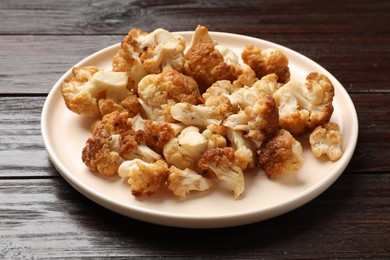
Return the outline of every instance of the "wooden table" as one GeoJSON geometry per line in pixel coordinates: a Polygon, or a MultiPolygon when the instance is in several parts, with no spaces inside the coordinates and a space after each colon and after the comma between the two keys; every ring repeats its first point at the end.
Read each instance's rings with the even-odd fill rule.
{"type": "Polygon", "coordinates": [[[92,258],[118,257],[169,258],[201,257],[227,259],[290,258],[390,258],[390,58],[390,2],[385,0],[355,1],[171,1],[54,1],[2,0],[0,7],[0,259],[85,257],[92,258]],[[128,30],[135,27],[149,31],[162,27],[170,31],[192,30],[199,24],[208,25],[211,30],[243,34],[271,41],[293,49],[314,60],[331,72],[344,86],[355,104],[359,120],[359,139],[353,158],[342,176],[325,192],[309,203],[289,213],[266,221],[239,227],[216,229],[180,229],[149,224],[118,215],[94,203],[79,193],[60,176],[49,159],[42,140],[40,127],[41,109],[48,93],[59,77],[81,59],[105,47],[121,41],[128,30]]]}

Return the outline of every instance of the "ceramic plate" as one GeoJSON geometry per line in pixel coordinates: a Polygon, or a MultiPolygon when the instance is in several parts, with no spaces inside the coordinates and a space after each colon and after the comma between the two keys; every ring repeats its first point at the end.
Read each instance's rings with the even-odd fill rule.
{"type": "MultiPolygon", "coordinates": [[[[81,159],[81,152],[90,133],[89,129],[92,121],[74,114],[66,108],[60,92],[60,86],[64,79],[71,74],[71,70],[67,71],[58,81],[51,90],[43,107],[41,126],[43,139],[50,158],[53,163],[64,179],[84,195],[99,204],[113,211],[135,219],[162,225],[191,228],[211,228],[235,226],[257,222],[277,216],[297,208],[315,198],[330,186],[342,173],[351,159],[357,141],[358,127],[357,115],[353,104],[348,94],[340,83],[331,74],[318,64],[304,56],[290,49],[267,41],[240,35],[216,32],[210,32],[211,36],[221,45],[227,46],[239,55],[248,43],[264,48],[272,47],[280,49],[288,56],[292,78],[304,82],[307,74],[314,71],[324,74],[331,80],[335,88],[334,111],[331,121],[338,123],[344,137],[342,147],[344,151],[343,157],[336,162],[314,159],[306,141],[302,143],[304,150],[303,154],[305,161],[303,168],[294,174],[289,174],[278,180],[268,180],[262,171],[254,172],[248,172],[245,176],[245,191],[239,200],[234,200],[230,191],[222,187],[217,187],[208,192],[194,193],[185,201],[178,200],[166,191],[162,191],[147,198],[137,199],[131,195],[129,187],[125,181],[119,178],[106,178],[91,174],[81,159]]],[[[111,70],[111,61],[120,44],[116,44],[91,55],[74,66],[79,67],[93,65],[106,70],[111,70]]],[[[177,32],[185,37],[188,46],[193,32],[177,32]]]]}

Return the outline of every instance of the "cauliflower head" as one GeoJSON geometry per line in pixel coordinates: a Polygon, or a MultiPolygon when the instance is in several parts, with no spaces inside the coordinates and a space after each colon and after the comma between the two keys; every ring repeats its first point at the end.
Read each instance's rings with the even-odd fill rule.
{"type": "Polygon", "coordinates": [[[128,108],[133,110],[140,109],[137,100],[127,88],[127,76],[122,72],[118,72],[104,71],[92,66],[89,67],[73,68],[72,73],[61,85],[61,92],[67,107],[72,111],[80,115],[98,118],[115,110],[124,110],[127,103],[130,99],[133,103],[128,108]]]}
{"type": "Polygon", "coordinates": [[[119,166],[118,172],[120,177],[128,177],[128,184],[130,185],[131,193],[137,197],[154,194],[156,192],[161,189],[161,187],[165,185],[169,175],[169,169],[167,164],[162,160],[158,160],[153,163],[147,163],[142,160],[138,159],[131,160],[125,161],[119,166]]]}
{"type": "Polygon", "coordinates": [[[200,95],[197,83],[190,77],[186,76],[170,67],[166,67],[160,74],[151,74],[144,77],[139,84],[138,89],[138,94],[144,105],[144,109],[149,119],[157,121],[173,121],[163,112],[167,109],[167,105],[172,105],[182,101],[191,104],[197,104],[201,96],[200,95]]]}
{"type": "Polygon", "coordinates": [[[306,79],[306,84],[304,85],[296,81],[291,81],[280,88],[273,94],[279,108],[279,125],[283,128],[294,134],[301,134],[314,129],[316,127],[330,121],[329,120],[333,112],[333,107],[334,87],[328,78],[321,74],[313,72],[308,75],[306,79]]]}
{"type": "Polygon", "coordinates": [[[281,176],[289,172],[297,171],[302,167],[304,160],[302,156],[302,147],[300,143],[287,131],[283,129],[280,129],[275,136],[266,140],[261,146],[257,153],[258,153],[259,163],[264,170],[266,174],[269,178],[276,178],[281,176]]]}
{"type": "Polygon", "coordinates": [[[237,200],[244,191],[245,185],[243,172],[237,164],[233,148],[230,147],[220,148],[210,149],[205,152],[202,156],[198,163],[199,167],[205,170],[211,171],[211,173],[215,174],[217,178],[221,180],[226,182],[231,188],[233,192],[233,197],[237,200]]]}
{"type": "Polygon", "coordinates": [[[326,153],[328,158],[332,161],[336,161],[342,157],[343,153],[341,148],[342,138],[342,134],[337,124],[332,122],[328,122],[321,126],[316,127],[310,135],[309,139],[312,151],[315,157],[319,157],[326,153]]]}
{"type": "Polygon", "coordinates": [[[248,45],[243,51],[241,55],[244,62],[245,63],[254,70],[258,78],[260,78],[266,75],[275,73],[278,77],[278,81],[282,83],[287,83],[290,79],[290,71],[288,65],[289,62],[287,56],[281,51],[276,49],[270,48],[262,50],[259,48],[252,45],[248,45]]]}
{"type": "Polygon", "coordinates": [[[236,114],[231,115],[225,120],[224,120],[223,124],[233,130],[238,131],[242,131],[246,132],[245,137],[251,139],[259,146],[266,136],[271,135],[277,131],[279,127],[278,122],[279,115],[278,114],[278,108],[275,101],[272,96],[264,96],[266,97],[259,96],[255,101],[255,102],[252,106],[248,106],[243,110],[236,114]]]}
{"type": "Polygon", "coordinates": [[[167,181],[168,185],[168,189],[172,191],[174,195],[182,199],[186,199],[188,194],[192,191],[204,191],[209,189],[213,186],[211,180],[206,178],[190,169],[186,169],[182,170],[172,165],[169,169],[170,173],[167,181]]]}
{"type": "Polygon", "coordinates": [[[189,126],[184,129],[177,137],[173,138],[164,146],[163,150],[163,154],[167,162],[171,165],[183,170],[187,168],[191,169],[196,170],[196,165],[198,160],[201,156],[207,149],[207,141],[205,137],[199,132],[199,128],[193,126],[189,126]]]}
{"type": "Polygon", "coordinates": [[[146,75],[160,73],[164,67],[169,66],[179,71],[182,71],[185,61],[184,56],[184,52],[186,45],[184,38],[182,36],[173,34],[166,30],[159,28],[150,33],[148,33],[138,29],[132,29],[123,40],[120,48],[114,57],[112,62],[113,70],[118,71],[127,72],[129,79],[128,88],[136,91],[139,81],[146,75]]]}

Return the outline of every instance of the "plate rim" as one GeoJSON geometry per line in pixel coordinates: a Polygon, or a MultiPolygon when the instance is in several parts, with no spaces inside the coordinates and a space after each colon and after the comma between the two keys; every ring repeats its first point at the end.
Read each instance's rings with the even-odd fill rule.
{"type": "MultiPolygon", "coordinates": [[[[70,73],[73,67],[76,67],[95,57],[112,49],[119,48],[120,43],[113,44],[91,54],[81,60],[67,70],[54,84],[45,100],[42,110],[41,119],[41,133],[46,150],[50,160],[64,179],[79,192],[96,203],[110,210],[125,216],[149,223],[175,227],[188,228],[214,228],[229,227],[253,223],[279,216],[298,208],[309,202],[318,196],[330,187],[340,176],[348,165],[352,157],[357,144],[358,134],[358,120],[356,110],[352,100],[345,88],[332,74],[319,64],[302,54],[282,45],[273,42],[250,36],[232,33],[223,32],[209,31],[211,36],[218,36],[243,39],[248,41],[259,42],[279,48],[284,52],[292,53],[293,54],[326,72],[333,84],[341,86],[338,90],[349,101],[348,105],[352,112],[351,119],[354,126],[351,134],[350,141],[344,152],[344,154],[334,171],[336,172],[329,177],[323,178],[308,188],[298,193],[289,199],[267,208],[260,210],[251,210],[236,212],[228,214],[211,216],[199,216],[179,215],[175,213],[162,212],[123,203],[107,196],[94,189],[81,181],[66,168],[61,162],[57,154],[49,141],[47,114],[49,113],[50,104],[57,95],[61,95],[59,88],[60,85],[70,73]]],[[[191,31],[178,31],[173,33],[185,36],[190,36],[195,32],[191,31]]]]}

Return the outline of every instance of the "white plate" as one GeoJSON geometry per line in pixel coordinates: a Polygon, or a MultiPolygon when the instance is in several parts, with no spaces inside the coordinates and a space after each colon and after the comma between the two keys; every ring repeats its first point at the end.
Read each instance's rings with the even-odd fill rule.
{"type": "MultiPolygon", "coordinates": [[[[332,82],[335,88],[334,111],[331,120],[339,124],[344,138],[342,147],[344,151],[343,157],[336,163],[315,159],[311,153],[307,144],[303,142],[305,163],[302,169],[297,173],[288,175],[279,180],[269,181],[261,171],[254,173],[248,173],[245,177],[245,192],[239,200],[234,200],[230,192],[222,188],[203,193],[194,193],[185,201],[180,201],[165,191],[160,192],[150,197],[142,199],[137,199],[132,196],[126,182],[118,178],[103,178],[90,173],[81,160],[81,152],[90,133],[89,128],[92,122],[73,113],[66,108],[60,92],[60,86],[62,81],[71,74],[71,69],[61,77],[50,92],[43,108],[41,124],[43,140],[51,160],[57,169],[66,180],[80,192],[93,201],[111,210],[129,217],[144,221],[163,225],[190,228],[212,228],[233,226],[257,222],[277,216],[297,208],[315,198],[330,186],[342,173],[351,159],[357,142],[358,124],[355,108],[348,94],[343,87],[331,74],[318,64],[298,53],[282,46],[267,41],[240,35],[214,32],[210,32],[211,36],[220,44],[229,47],[239,55],[247,44],[253,44],[263,48],[272,47],[281,49],[289,58],[292,78],[304,82],[306,75],[311,72],[316,71],[326,75],[332,82]]],[[[92,65],[104,69],[111,70],[111,61],[120,44],[115,44],[88,57],[74,66],[78,67],[92,65]]],[[[193,32],[177,32],[185,37],[188,46],[193,32]]]]}

